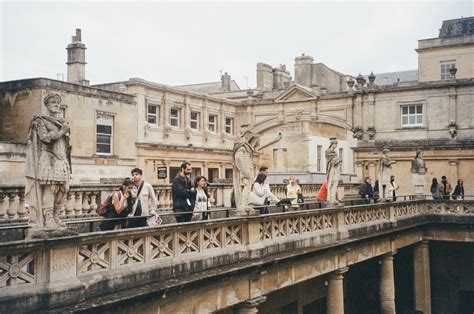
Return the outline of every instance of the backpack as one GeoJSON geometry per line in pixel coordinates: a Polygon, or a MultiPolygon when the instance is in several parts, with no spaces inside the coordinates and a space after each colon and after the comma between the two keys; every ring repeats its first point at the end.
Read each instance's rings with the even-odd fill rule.
{"type": "Polygon", "coordinates": [[[96,210],[96,213],[101,216],[105,217],[110,206],[111,204],[112,206],[113,196],[115,192],[112,193],[107,196],[107,197],[100,205],[96,210]]]}

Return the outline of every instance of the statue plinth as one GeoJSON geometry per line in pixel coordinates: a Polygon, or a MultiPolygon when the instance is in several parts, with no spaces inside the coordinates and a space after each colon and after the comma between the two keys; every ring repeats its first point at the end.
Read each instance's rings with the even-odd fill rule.
{"type": "Polygon", "coordinates": [[[48,239],[61,237],[74,236],[78,234],[79,233],[75,230],[68,228],[53,229],[43,228],[36,228],[33,226],[27,230],[26,235],[26,240],[37,239],[48,239]]]}
{"type": "Polygon", "coordinates": [[[415,189],[415,195],[416,199],[424,199],[424,192],[425,178],[426,174],[414,173],[412,173],[412,184],[414,185],[415,189]]]}

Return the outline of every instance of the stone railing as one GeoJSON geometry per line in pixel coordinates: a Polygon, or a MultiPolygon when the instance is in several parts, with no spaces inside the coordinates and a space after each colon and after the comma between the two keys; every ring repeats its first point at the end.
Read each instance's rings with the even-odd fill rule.
{"type": "MultiPolygon", "coordinates": [[[[72,185],[68,193],[66,203],[61,213],[61,217],[66,218],[88,217],[96,215],[96,210],[102,201],[111,193],[117,189],[117,185],[101,184],[89,185],[72,185]]],[[[0,186],[0,221],[19,222],[24,221],[28,214],[25,205],[24,186],[0,186]]],[[[209,185],[210,201],[211,205],[215,207],[223,207],[230,208],[233,188],[232,184],[213,184],[209,185]]],[[[172,196],[171,185],[155,185],[154,189],[158,199],[158,208],[163,211],[172,208],[172,196]]],[[[302,184],[301,187],[305,198],[310,199],[314,198],[321,185],[317,184],[302,184]]],[[[286,185],[282,184],[271,185],[271,190],[277,197],[282,198],[285,196],[286,185]]],[[[354,191],[358,191],[360,185],[356,184],[344,184],[344,191],[346,195],[354,194],[354,191]]]]}
{"type": "MultiPolygon", "coordinates": [[[[353,233],[357,238],[363,229],[368,234],[401,227],[406,220],[411,228],[414,222],[428,223],[428,216],[438,215],[447,216],[466,217],[474,224],[474,201],[458,201],[438,203],[426,200],[394,203],[388,203],[272,214],[261,216],[249,216],[198,222],[83,234],[66,238],[15,242],[0,244],[0,312],[7,311],[24,302],[23,311],[32,310],[27,306],[40,306],[33,301],[42,299],[36,295],[41,293],[56,294],[69,293],[55,287],[66,287],[72,291],[88,287],[88,295],[104,293],[103,286],[96,280],[116,280],[117,282],[106,282],[113,289],[125,288],[128,283],[124,280],[112,279],[119,273],[129,273],[149,270],[186,261],[204,259],[206,268],[212,268],[214,262],[236,263],[240,259],[252,259],[253,253],[243,253],[254,247],[258,249],[273,245],[284,247],[273,240],[295,241],[309,237],[319,237],[318,243],[326,245],[351,238],[353,233]],[[30,302],[22,300],[31,292],[30,302]],[[46,285],[51,290],[44,290],[46,285]],[[217,258],[222,255],[226,258],[217,258]]],[[[169,272],[155,272],[146,281],[141,273],[141,282],[135,284],[145,285],[156,280],[165,280],[168,273],[175,277],[174,270],[169,272]]],[[[65,304],[51,304],[51,307],[64,306],[68,302],[72,302],[68,297],[51,299],[65,304]]],[[[313,245],[311,241],[303,241],[298,245],[303,246],[313,245]]]]}

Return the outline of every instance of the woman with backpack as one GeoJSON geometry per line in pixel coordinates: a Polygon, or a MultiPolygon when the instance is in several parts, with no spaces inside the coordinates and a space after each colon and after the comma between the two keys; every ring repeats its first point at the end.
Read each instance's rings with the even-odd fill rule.
{"type": "MultiPolygon", "coordinates": [[[[130,178],[126,178],[123,182],[119,190],[113,193],[110,205],[108,207],[104,216],[106,218],[123,218],[128,216],[133,209],[133,199],[131,195],[133,187],[133,182],[130,178]]],[[[103,231],[109,230],[113,230],[116,226],[116,225],[120,224],[122,228],[126,228],[126,221],[122,219],[118,220],[106,220],[100,223],[99,228],[103,231]]]]}

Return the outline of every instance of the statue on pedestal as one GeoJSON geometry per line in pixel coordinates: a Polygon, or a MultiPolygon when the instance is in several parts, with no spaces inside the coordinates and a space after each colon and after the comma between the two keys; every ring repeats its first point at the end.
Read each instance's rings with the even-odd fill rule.
{"type": "Polygon", "coordinates": [[[381,200],[385,200],[385,192],[386,188],[390,185],[391,171],[391,165],[395,163],[396,163],[396,161],[392,161],[388,156],[389,152],[390,152],[388,148],[384,148],[382,153],[382,157],[379,162],[379,192],[381,196],[381,200]]]}
{"type": "Polygon", "coordinates": [[[419,198],[423,198],[424,192],[425,177],[427,170],[426,164],[422,157],[422,153],[421,149],[417,149],[415,157],[412,161],[411,164],[412,182],[415,187],[415,193],[419,198]]]}
{"type": "Polygon", "coordinates": [[[336,150],[338,142],[336,138],[330,138],[330,147],[326,150],[325,155],[327,163],[326,167],[327,175],[328,192],[327,197],[327,201],[332,205],[340,205],[342,201],[338,196],[338,187],[340,179],[340,166],[342,162],[336,150]]]}
{"type": "Polygon", "coordinates": [[[253,159],[255,155],[259,153],[260,150],[281,140],[282,134],[278,132],[276,138],[261,146],[258,136],[252,132],[249,125],[241,125],[241,132],[239,141],[234,144],[233,153],[234,169],[233,174],[234,196],[236,206],[238,211],[245,211],[249,212],[253,211],[253,207],[249,205],[249,200],[248,200],[250,192],[255,176],[253,159]]]}
{"type": "Polygon", "coordinates": [[[43,99],[49,114],[41,114],[34,116],[31,122],[28,134],[28,139],[26,151],[26,180],[25,197],[30,209],[30,222],[32,229],[49,230],[65,229],[66,225],[59,217],[61,209],[64,205],[69,188],[71,169],[70,156],[71,152],[70,139],[70,124],[61,117],[61,97],[57,94],[50,94],[43,99]]]}

